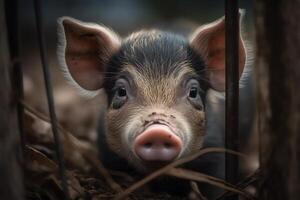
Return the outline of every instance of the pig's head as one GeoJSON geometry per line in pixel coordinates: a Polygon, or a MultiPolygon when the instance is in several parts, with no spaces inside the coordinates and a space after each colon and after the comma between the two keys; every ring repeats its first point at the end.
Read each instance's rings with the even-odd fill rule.
{"type": "MultiPolygon", "coordinates": [[[[106,136],[108,145],[111,150],[127,160],[139,170],[148,170],[159,165],[173,161],[189,154],[201,148],[205,132],[205,95],[208,88],[212,88],[219,91],[224,91],[225,74],[225,23],[224,18],[198,28],[190,39],[169,33],[156,30],[137,32],[122,40],[112,31],[103,26],[82,22],[68,17],[64,17],[59,19],[59,61],[64,70],[66,75],[73,84],[81,89],[83,93],[91,96],[96,95],[100,89],[104,89],[108,97],[107,120],[107,131],[106,136]]],[[[239,51],[240,63],[240,74],[245,64],[245,50],[242,39],[240,37],[239,51]]]]}

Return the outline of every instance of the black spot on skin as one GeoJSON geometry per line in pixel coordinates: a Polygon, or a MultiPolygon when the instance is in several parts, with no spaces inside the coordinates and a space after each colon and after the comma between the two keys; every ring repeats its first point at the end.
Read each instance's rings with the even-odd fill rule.
{"type": "Polygon", "coordinates": [[[171,118],[175,119],[177,118],[173,115],[170,115],[171,118]]]}
{"type": "Polygon", "coordinates": [[[164,117],[167,117],[167,115],[162,113],[161,115],[164,117]]]}
{"type": "Polygon", "coordinates": [[[156,112],[152,112],[150,116],[155,115],[156,115],[156,112]]]}

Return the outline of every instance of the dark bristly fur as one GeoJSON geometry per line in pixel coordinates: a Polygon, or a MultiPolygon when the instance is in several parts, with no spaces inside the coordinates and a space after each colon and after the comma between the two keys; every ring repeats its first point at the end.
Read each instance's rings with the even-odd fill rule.
{"type": "MultiPolygon", "coordinates": [[[[181,66],[185,63],[192,67],[198,73],[198,79],[201,89],[205,92],[208,87],[208,83],[205,78],[205,65],[204,61],[189,45],[188,41],[182,36],[167,32],[156,30],[152,30],[148,31],[141,31],[134,33],[124,40],[119,51],[114,55],[108,64],[107,70],[108,69],[104,87],[108,95],[109,101],[111,103],[113,85],[115,80],[120,76],[119,72],[123,69],[124,65],[130,65],[135,67],[139,72],[146,73],[152,73],[147,76],[158,78],[167,77],[172,74],[176,74],[183,66],[181,66]],[[145,67],[147,67],[147,71],[145,71],[145,67]]],[[[202,93],[203,99],[206,93],[202,93]]],[[[129,76],[125,72],[125,76],[129,76]]]]}

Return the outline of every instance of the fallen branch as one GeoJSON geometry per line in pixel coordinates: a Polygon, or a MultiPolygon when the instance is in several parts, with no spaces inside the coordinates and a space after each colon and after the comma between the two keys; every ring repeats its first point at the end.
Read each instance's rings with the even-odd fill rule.
{"type": "Polygon", "coordinates": [[[204,155],[208,153],[213,153],[213,152],[217,153],[217,152],[221,153],[225,153],[226,152],[235,155],[245,158],[245,155],[241,153],[230,150],[227,150],[223,148],[211,147],[212,148],[208,148],[202,149],[195,153],[191,155],[173,162],[161,168],[147,176],[141,180],[135,183],[131,186],[119,194],[114,198],[116,200],[123,199],[129,195],[131,193],[144,185],[157,177],[165,174],[170,170],[175,167],[191,161],[195,159],[200,156],[204,155]]]}
{"type": "Polygon", "coordinates": [[[214,186],[233,192],[241,195],[247,198],[248,199],[255,199],[252,195],[247,192],[244,191],[238,187],[227,182],[221,179],[198,172],[193,171],[180,168],[173,168],[166,172],[167,175],[169,175],[183,179],[191,180],[201,182],[207,183],[214,186]]]}
{"type": "MultiPolygon", "coordinates": [[[[257,169],[257,170],[248,176],[243,180],[237,184],[235,185],[242,189],[244,189],[250,185],[258,181],[258,180],[260,176],[260,169],[257,169]]],[[[230,191],[226,191],[226,192],[222,194],[218,197],[217,196],[216,200],[221,200],[225,199],[225,197],[229,196],[233,193],[230,191]]]]}
{"type": "MultiPolygon", "coordinates": [[[[69,149],[67,150],[70,151],[78,151],[78,148],[80,148],[80,152],[83,157],[89,162],[89,164],[93,166],[105,180],[112,189],[117,192],[121,192],[122,190],[121,186],[113,180],[111,176],[103,165],[100,161],[97,152],[93,149],[89,148],[85,148],[87,147],[81,144],[83,143],[79,140],[72,134],[64,128],[59,124],[58,125],[58,129],[60,133],[64,136],[62,139],[64,146],[68,146],[65,144],[69,144],[68,147],[74,147],[73,150],[69,149]]],[[[50,123],[50,118],[45,115],[37,111],[30,106],[25,103],[25,102],[21,101],[20,103],[22,104],[26,111],[43,121],[50,123]]]]}
{"type": "Polygon", "coordinates": [[[190,181],[191,188],[193,192],[194,192],[197,197],[197,199],[202,200],[206,200],[208,199],[204,196],[203,195],[199,189],[197,183],[194,181],[190,181]]]}

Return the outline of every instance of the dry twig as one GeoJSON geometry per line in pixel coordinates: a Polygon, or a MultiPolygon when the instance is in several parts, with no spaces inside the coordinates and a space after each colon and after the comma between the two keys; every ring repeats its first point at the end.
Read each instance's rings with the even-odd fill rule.
{"type": "Polygon", "coordinates": [[[198,199],[201,200],[206,200],[208,199],[204,196],[203,195],[199,189],[197,183],[194,181],[190,181],[190,185],[191,185],[192,192],[194,192],[198,199]]]}
{"type": "MultiPolygon", "coordinates": [[[[258,181],[258,180],[260,176],[260,169],[257,169],[257,170],[248,176],[243,180],[237,184],[235,185],[242,189],[244,189],[250,185],[258,181]]],[[[221,195],[215,199],[217,200],[221,200],[226,199],[224,198],[232,194],[232,192],[231,191],[227,191],[221,195]]]]}
{"type": "MultiPolygon", "coordinates": [[[[81,155],[93,166],[105,180],[112,189],[117,192],[121,192],[122,190],[121,186],[114,181],[111,176],[105,168],[98,158],[97,153],[98,152],[91,150],[93,149],[83,149],[82,147],[81,155]]],[[[58,128],[61,133],[62,133],[64,137],[62,138],[63,144],[68,143],[72,144],[68,146],[75,146],[75,147],[79,146],[80,142],[76,137],[64,128],[59,124],[58,123],[58,128]]],[[[43,121],[50,123],[50,118],[45,115],[37,111],[27,104],[21,100],[21,104],[24,106],[25,110],[32,114],[43,121]]]]}
{"type": "Polygon", "coordinates": [[[195,153],[191,155],[173,162],[163,167],[147,176],[141,180],[135,183],[131,186],[119,194],[114,198],[116,200],[123,199],[129,195],[131,193],[144,185],[157,177],[167,173],[170,170],[175,167],[196,159],[198,157],[208,153],[216,152],[223,153],[225,152],[240,156],[245,158],[245,155],[241,153],[230,150],[227,150],[223,148],[211,147],[212,148],[208,148],[202,149],[195,153]]]}
{"type": "Polygon", "coordinates": [[[255,199],[252,195],[244,191],[238,187],[227,182],[221,179],[210,176],[202,173],[184,169],[178,168],[172,168],[165,173],[168,175],[169,175],[180,178],[190,180],[207,183],[214,186],[219,187],[224,189],[241,195],[247,198],[248,199],[255,199]]]}

